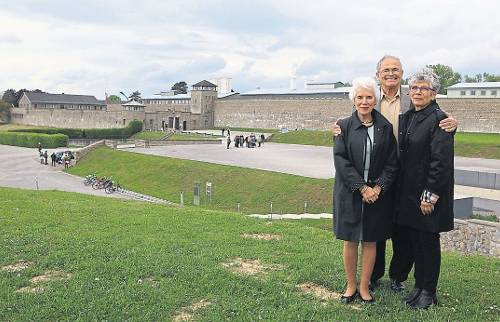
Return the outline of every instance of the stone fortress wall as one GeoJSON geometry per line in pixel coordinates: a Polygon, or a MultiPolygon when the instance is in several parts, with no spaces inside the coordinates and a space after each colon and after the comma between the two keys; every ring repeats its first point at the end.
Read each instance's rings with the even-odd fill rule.
{"type": "MultiPolygon", "coordinates": [[[[352,112],[352,103],[347,99],[271,99],[250,98],[246,99],[221,99],[216,102],[214,117],[215,127],[241,127],[276,128],[284,126],[290,129],[300,129],[329,130],[335,120],[349,116],[352,112]]],[[[459,122],[459,131],[468,132],[477,132],[500,133],[500,99],[455,99],[439,98],[438,102],[443,110],[451,113],[459,122]]]]}
{"type": "MultiPolygon", "coordinates": [[[[194,114],[188,111],[189,104],[180,110],[176,109],[163,109],[146,105],[146,111],[129,111],[110,108],[104,110],[29,109],[23,108],[16,108],[12,110],[12,123],[29,124],[39,126],[69,127],[76,128],[109,128],[126,126],[131,120],[135,119],[143,121],[146,129],[156,129],[161,128],[162,124],[168,122],[169,117],[178,117],[181,121],[186,121],[188,130],[201,128],[220,127],[276,128],[328,130],[337,119],[349,116],[352,112],[352,104],[349,99],[337,98],[287,98],[283,99],[275,98],[271,99],[252,97],[246,98],[241,97],[216,100],[212,108],[214,112],[208,110],[201,114],[194,114]]],[[[467,99],[441,98],[437,100],[443,110],[451,113],[459,122],[459,131],[470,132],[477,132],[500,133],[500,98],[467,99]]]]}

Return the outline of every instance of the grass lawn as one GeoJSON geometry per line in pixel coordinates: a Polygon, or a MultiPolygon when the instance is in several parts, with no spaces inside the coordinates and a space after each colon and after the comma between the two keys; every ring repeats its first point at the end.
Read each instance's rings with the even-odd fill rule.
{"type": "MultiPolygon", "coordinates": [[[[455,155],[458,156],[495,159],[500,159],[500,134],[494,133],[479,133],[457,132],[455,135],[455,155]]],[[[331,131],[319,131],[301,130],[299,131],[291,131],[287,133],[274,133],[270,141],[270,142],[308,145],[333,146],[332,136],[331,131]]]]}
{"type": "Polygon", "coordinates": [[[218,135],[207,135],[194,133],[190,133],[186,134],[187,133],[181,133],[183,134],[176,133],[169,137],[168,140],[175,141],[197,141],[204,140],[202,141],[211,140],[215,140],[213,139],[219,140],[225,137],[218,135]]]}
{"type": "Polygon", "coordinates": [[[167,133],[166,132],[158,131],[143,131],[133,135],[134,140],[135,139],[142,140],[159,140],[163,138],[167,133]]]}
{"type": "Polygon", "coordinates": [[[367,308],[359,304],[344,306],[334,299],[322,301],[312,294],[304,294],[296,285],[313,283],[333,292],[343,292],[344,278],[341,252],[342,244],[334,238],[331,232],[290,221],[267,222],[232,213],[191,208],[177,209],[144,203],[95,197],[71,193],[0,188],[0,237],[0,268],[26,260],[25,268],[16,272],[0,269],[0,321],[108,320],[113,321],[171,321],[182,312],[191,313],[195,321],[498,321],[500,296],[497,285],[500,263],[498,259],[444,252],[439,287],[439,306],[425,311],[414,311],[406,308],[399,295],[393,294],[386,278],[375,294],[377,302],[367,308]],[[270,234],[280,236],[279,240],[246,239],[244,234],[270,234]],[[240,268],[241,261],[256,269],[254,276],[231,272],[240,268]],[[25,287],[25,292],[15,292],[25,287]]]}
{"type": "Polygon", "coordinates": [[[269,142],[292,144],[310,145],[323,146],[333,146],[333,137],[331,131],[323,131],[301,130],[295,131],[290,131],[286,133],[274,133],[271,138],[269,142]]]}
{"type": "Polygon", "coordinates": [[[326,212],[331,213],[332,209],[333,179],[316,179],[274,172],[221,165],[120,151],[104,148],[99,148],[85,156],[76,166],[69,169],[70,173],[82,176],[95,172],[99,176],[113,176],[124,188],[166,199],[173,202],[180,202],[180,192],[184,191],[184,200],[186,205],[192,205],[193,199],[194,181],[202,183],[202,206],[210,209],[235,210],[239,201],[241,211],[245,213],[269,213],[271,201],[274,213],[298,213],[303,211],[304,201],[308,201],[308,211],[312,213],[326,212]],[[205,182],[212,182],[212,201],[208,202],[204,196],[205,182]]]}

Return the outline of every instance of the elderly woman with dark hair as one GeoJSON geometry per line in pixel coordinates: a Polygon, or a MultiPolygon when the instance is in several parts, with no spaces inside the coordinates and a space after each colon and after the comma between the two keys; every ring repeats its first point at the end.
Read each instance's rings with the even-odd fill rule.
{"type": "Polygon", "coordinates": [[[399,140],[401,170],[398,182],[398,196],[396,221],[398,225],[407,227],[415,262],[415,287],[405,299],[406,303],[413,308],[425,309],[432,305],[437,304],[436,291],[440,268],[440,232],[453,230],[453,193],[454,177],[453,134],[440,129],[439,122],[447,117],[434,100],[439,87],[439,79],[430,69],[411,75],[409,83],[412,108],[401,116],[399,140]]]}
{"type": "Polygon", "coordinates": [[[363,302],[368,303],[375,301],[369,290],[369,283],[375,261],[376,251],[376,242],[390,238],[392,226],[393,208],[393,195],[391,187],[395,180],[397,169],[397,146],[391,123],[378,112],[374,108],[379,98],[380,92],[374,79],[366,77],[355,79],[349,96],[356,109],[351,116],[338,122],[342,133],[335,138],[334,159],[336,174],[334,193],[334,231],[338,239],[344,240],[343,260],[347,281],[347,287],[341,298],[342,303],[351,303],[359,295],[363,302]],[[358,253],[358,243],[362,242],[361,276],[358,294],[356,272],[358,253]]]}

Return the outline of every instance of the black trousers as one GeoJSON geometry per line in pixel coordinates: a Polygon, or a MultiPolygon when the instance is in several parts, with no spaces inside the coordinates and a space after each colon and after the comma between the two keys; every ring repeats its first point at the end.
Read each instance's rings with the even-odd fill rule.
{"type": "MultiPolygon", "coordinates": [[[[414,258],[411,241],[409,237],[409,228],[401,226],[395,225],[394,224],[392,238],[393,256],[391,260],[389,271],[389,277],[399,282],[402,282],[406,280],[412,268],[414,262],[414,258]]],[[[385,271],[386,240],[377,242],[376,247],[376,258],[371,278],[371,282],[374,283],[384,275],[385,271]]]]}
{"type": "Polygon", "coordinates": [[[410,229],[409,233],[415,260],[415,270],[414,274],[415,278],[415,287],[417,288],[424,289],[433,294],[437,291],[436,290],[440,272],[441,258],[440,241],[440,237],[439,233],[421,231],[412,229],[410,229]]]}

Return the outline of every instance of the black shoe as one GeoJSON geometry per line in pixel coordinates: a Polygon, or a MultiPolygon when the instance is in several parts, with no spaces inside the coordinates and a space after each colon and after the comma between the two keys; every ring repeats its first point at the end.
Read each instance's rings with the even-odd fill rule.
{"type": "Polygon", "coordinates": [[[370,293],[371,298],[367,300],[363,299],[360,293],[359,296],[359,297],[362,304],[370,304],[375,302],[375,298],[374,298],[373,294],[370,293]]]}
{"type": "Polygon", "coordinates": [[[358,291],[357,290],[350,296],[346,296],[342,295],[340,298],[340,302],[344,304],[348,304],[352,302],[356,299],[358,295],[358,291]]]}
{"type": "Polygon", "coordinates": [[[436,295],[435,293],[431,293],[424,289],[423,289],[420,294],[409,306],[414,309],[426,309],[430,307],[432,305],[437,305],[437,300],[436,295]]]}
{"type": "Polygon", "coordinates": [[[423,289],[418,288],[414,288],[411,292],[404,297],[404,300],[407,305],[411,305],[411,304],[420,294],[422,290],[423,289]]]}
{"type": "Polygon", "coordinates": [[[378,280],[374,280],[376,281],[370,281],[369,286],[368,286],[370,291],[373,292],[374,292],[377,287],[380,286],[380,281],[378,280]]]}
{"type": "Polygon", "coordinates": [[[391,286],[390,284],[391,289],[395,292],[399,292],[403,290],[404,289],[404,285],[403,283],[393,279],[391,279],[391,286]]]}

